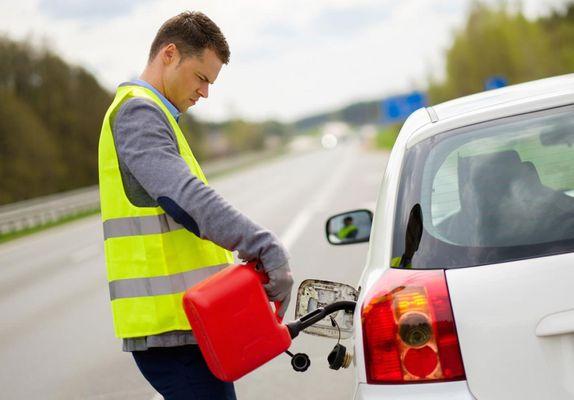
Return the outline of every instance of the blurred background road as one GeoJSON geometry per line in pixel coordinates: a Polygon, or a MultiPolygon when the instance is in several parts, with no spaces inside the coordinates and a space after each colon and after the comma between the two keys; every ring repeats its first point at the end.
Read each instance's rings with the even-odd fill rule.
{"type": "MultiPolygon", "coordinates": [[[[4,244],[0,246],[0,399],[153,399],[155,393],[139,373],[129,353],[121,353],[121,343],[113,335],[103,253],[102,231],[99,216],[93,216],[4,244]]],[[[290,155],[215,180],[210,183],[235,206],[259,223],[276,232],[290,250],[296,288],[303,279],[313,278],[344,282],[356,287],[363,266],[367,245],[329,246],[324,237],[324,223],[329,216],[338,212],[356,208],[374,209],[376,193],[386,162],[387,152],[365,150],[357,141],[350,141],[330,150],[317,150],[302,154],[290,155]]],[[[239,399],[287,399],[309,398],[350,399],[353,392],[353,370],[330,371],[325,359],[336,341],[303,334],[292,343],[292,352],[307,352],[313,362],[307,373],[297,373],[291,369],[289,358],[284,354],[236,383],[239,399]]],[[[294,317],[294,299],[287,313],[288,321],[294,317]]]]}

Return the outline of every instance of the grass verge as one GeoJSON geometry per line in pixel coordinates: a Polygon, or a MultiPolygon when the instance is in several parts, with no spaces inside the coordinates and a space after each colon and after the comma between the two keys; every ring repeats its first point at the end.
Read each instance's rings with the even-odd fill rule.
{"type": "Polygon", "coordinates": [[[391,150],[395,142],[402,125],[398,124],[396,125],[392,125],[386,126],[382,128],[377,132],[376,141],[376,147],[382,149],[386,149],[391,150]]]}
{"type": "Polygon", "coordinates": [[[93,210],[91,211],[87,211],[63,218],[57,221],[51,222],[31,228],[24,229],[16,232],[12,232],[3,234],[0,234],[0,244],[22,237],[54,227],[90,216],[98,214],[101,211],[97,210],[93,210]]]}

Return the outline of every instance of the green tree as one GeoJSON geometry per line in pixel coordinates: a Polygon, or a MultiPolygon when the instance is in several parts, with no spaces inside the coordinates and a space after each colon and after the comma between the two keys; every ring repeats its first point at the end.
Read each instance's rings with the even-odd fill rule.
{"type": "Polygon", "coordinates": [[[554,56],[553,61],[556,65],[557,69],[559,73],[569,73],[574,71],[574,3],[570,3],[562,10],[556,10],[550,15],[541,19],[540,22],[547,33],[549,40],[554,51],[554,56]]]}
{"type": "Polygon", "coordinates": [[[250,150],[263,150],[265,143],[265,135],[261,124],[250,123],[246,121],[238,119],[234,119],[223,125],[223,130],[229,141],[234,152],[238,152],[250,150]]]}
{"type": "Polygon", "coordinates": [[[51,133],[44,126],[43,122],[37,118],[32,109],[14,95],[3,89],[0,94],[0,204],[7,203],[48,193],[56,183],[64,168],[61,162],[60,152],[53,142],[51,133]],[[27,118],[22,118],[23,114],[27,118]]]}
{"type": "Polygon", "coordinates": [[[482,91],[487,78],[494,75],[502,75],[512,84],[554,75],[562,70],[553,50],[551,41],[540,21],[529,21],[520,11],[512,12],[504,3],[495,8],[476,1],[472,6],[464,28],[455,33],[453,43],[446,55],[446,80],[442,82],[432,82],[429,88],[429,94],[433,103],[482,91]]]}
{"type": "Polygon", "coordinates": [[[0,104],[0,110],[8,119],[0,124],[0,140],[4,145],[2,151],[2,193],[0,203],[19,200],[97,183],[97,145],[102,118],[111,100],[111,95],[102,88],[93,76],[82,68],[71,66],[49,51],[33,48],[29,43],[12,41],[6,38],[0,38],[0,88],[3,100],[0,104]],[[11,181],[20,177],[19,186],[29,190],[21,190],[11,181]],[[43,169],[34,167],[40,160],[43,169]]]}

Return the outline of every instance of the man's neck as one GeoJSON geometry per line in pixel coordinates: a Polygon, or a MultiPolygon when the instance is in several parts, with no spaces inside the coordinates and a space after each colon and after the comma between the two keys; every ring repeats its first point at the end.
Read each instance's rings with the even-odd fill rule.
{"type": "Polygon", "coordinates": [[[165,91],[162,84],[160,77],[156,74],[151,71],[147,68],[142,72],[142,73],[139,78],[140,79],[146,82],[152,86],[157,90],[165,97],[165,91]]]}
{"type": "Polygon", "coordinates": [[[164,91],[162,91],[163,85],[157,83],[162,81],[161,80],[153,79],[153,75],[148,74],[144,71],[140,76],[135,82],[137,84],[142,85],[152,90],[155,94],[159,96],[161,100],[175,119],[178,120],[181,113],[173,103],[166,96],[164,91]]]}

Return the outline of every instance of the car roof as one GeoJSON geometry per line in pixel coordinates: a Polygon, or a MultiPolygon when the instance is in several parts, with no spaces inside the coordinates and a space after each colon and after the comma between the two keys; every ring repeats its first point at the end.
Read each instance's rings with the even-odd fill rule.
{"type": "Polygon", "coordinates": [[[563,92],[567,90],[574,92],[574,73],[529,82],[483,92],[459,98],[430,107],[434,112],[439,121],[445,119],[458,116],[482,108],[491,107],[495,107],[504,103],[515,102],[522,100],[534,101],[539,97],[545,97],[554,92],[563,92]]]}
{"type": "Polygon", "coordinates": [[[405,144],[409,147],[429,137],[445,131],[491,119],[533,111],[539,109],[551,108],[574,103],[574,74],[568,74],[510,86],[462,97],[432,106],[419,109],[408,118],[401,131],[407,138],[405,144]]]}

